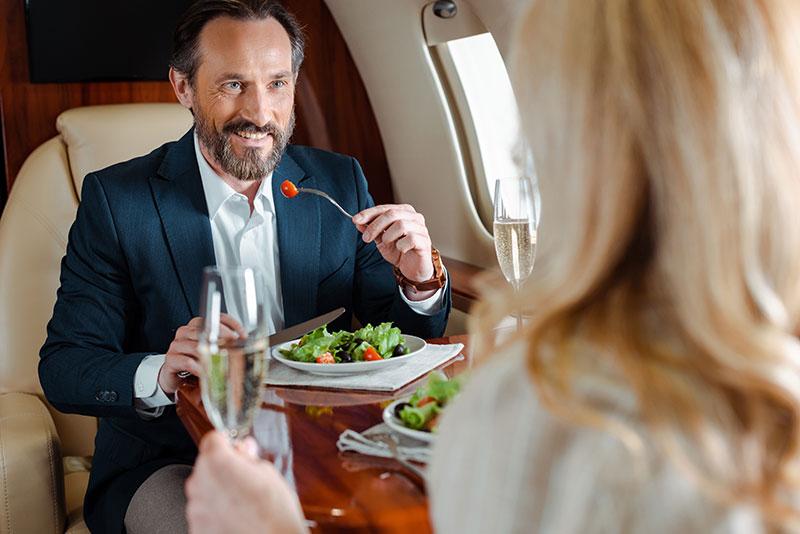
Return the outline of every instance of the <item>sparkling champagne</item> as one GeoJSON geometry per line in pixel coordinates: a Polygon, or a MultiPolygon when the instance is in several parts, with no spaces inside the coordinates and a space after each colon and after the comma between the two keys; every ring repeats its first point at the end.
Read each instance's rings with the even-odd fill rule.
{"type": "Polygon", "coordinates": [[[246,435],[251,428],[255,410],[259,404],[268,361],[267,356],[268,342],[264,338],[256,340],[230,340],[211,343],[201,340],[198,345],[204,367],[201,388],[204,407],[211,421],[217,429],[227,432],[232,439],[246,435]]]}
{"type": "Polygon", "coordinates": [[[508,219],[494,221],[494,240],[496,253],[502,272],[508,282],[517,287],[528,278],[533,268],[535,259],[537,235],[536,228],[532,221],[525,219],[508,219]]]}

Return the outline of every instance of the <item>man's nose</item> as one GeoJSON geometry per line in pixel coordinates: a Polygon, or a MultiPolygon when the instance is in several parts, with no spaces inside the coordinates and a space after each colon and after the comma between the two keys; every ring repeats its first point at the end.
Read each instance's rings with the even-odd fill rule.
{"type": "Polygon", "coordinates": [[[242,118],[247,120],[260,127],[265,125],[274,119],[271,99],[268,90],[264,88],[253,87],[246,93],[244,106],[242,110],[242,118]]]}

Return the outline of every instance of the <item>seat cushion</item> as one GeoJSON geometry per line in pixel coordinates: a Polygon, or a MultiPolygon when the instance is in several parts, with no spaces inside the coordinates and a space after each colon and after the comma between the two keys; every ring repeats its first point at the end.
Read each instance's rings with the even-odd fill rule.
{"type": "Polygon", "coordinates": [[[71,515],[68,519],[68,524],[66,534],[91,534],[85,523],[83,519],[82,509],[74,519],[71,515]]]}
{"type": "Polygon", "coordinates": [[[67,514],[71,515],[75,512],[79,512],[82,508],[84,498],[88,484],[89,478],[89,472],[84,471],[67,474],[65,477],[65,501],[67,514]]]}
{"type": "Polygon", "coordinates": [[[67,515],[67,534],[88,534],[89,531],[84,522],[82,511],[83,501],[89,478],[89,472],[85,471],[80,471],[67,474],[65,477],[65,499],[67,515]]]}
{"type": "Polygon", "coordinates": [[[57,119],[57,128],[67,148],[70,168],[76,191],[80,194],[82,182],[87,173],[146,154],[165,143],[179,139],[192,125],[193,119],[189,111],[179,104],[159,103],[137,103],[114,105],[80,107],[63,112],[57,119]]]}

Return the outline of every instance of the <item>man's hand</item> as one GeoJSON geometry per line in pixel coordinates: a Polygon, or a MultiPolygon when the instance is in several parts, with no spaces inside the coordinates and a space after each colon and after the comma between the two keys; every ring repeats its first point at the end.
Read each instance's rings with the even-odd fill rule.
{"type": "MultiPolygon", "coordinates": [[[[176,331],[175,337],[166,354],[165,361],[159,372],[158,381],[160,388],[168,395],[174,394],[182,380],[178,373],[187,372],[195,376],[200,376],[201,370],[197,345],[203,326],[203,317],[195,317],[176,331]]],[[[234,318],[222,313],[220,323],[220,339],[228,338],[233,339],[245,335],[241,326],[234,318]]]]}
{"type": "Polygon", "coordinates": [[[187,501],[186,514],[191,534],[232,532],[243,533],[291,533],[308,532],[297,496],[270,462],[257,459],[255,442],[250,437],[233,447],[219,432],[209,432],[202,440],[193,472],[185,486],[187,501]]]}
{"type": "MultiPolygon", "coordinates": [[[[353,222],[361,233],[363,241],[367,243],[374,241],[383,258],[388,262],[399,269],[406,278],[415,281],[425,281],[433,277],[434,271],[431,254],[432,244],[423,216],[410,205],[379,205],[362,211],[353,216],[353,222]]],[[[412,300],[423,300],[433,295],[435,291],[405,293],[412,300]]]]}

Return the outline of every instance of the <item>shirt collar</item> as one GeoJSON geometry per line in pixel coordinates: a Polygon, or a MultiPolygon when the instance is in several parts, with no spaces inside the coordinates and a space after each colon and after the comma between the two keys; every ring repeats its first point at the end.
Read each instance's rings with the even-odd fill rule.
{"type": "MultiPolygon", "coordinates": [[[[194,142],[195,152],[208,210],[209,218],[213,220],[219,210],[222,206],[230,197],[238,194],[235,190],[226,183],[212,168],[203,155],[201,151],[197,135],[195,132],[194,137],[194,142]]],[[[271,184],[273,172],[270,172],[261,182],[257,193],[256,198],[262,198],[263,209],[274,213],[271,184]]]]}

